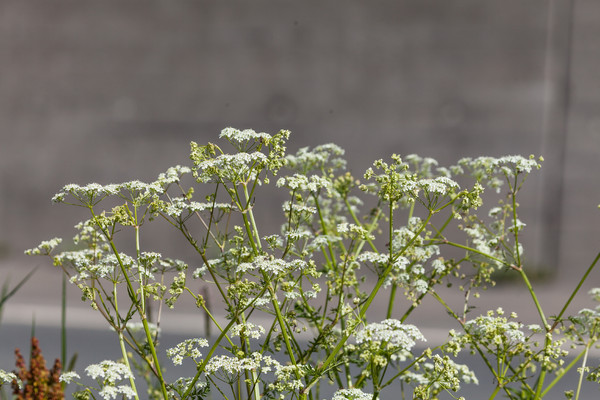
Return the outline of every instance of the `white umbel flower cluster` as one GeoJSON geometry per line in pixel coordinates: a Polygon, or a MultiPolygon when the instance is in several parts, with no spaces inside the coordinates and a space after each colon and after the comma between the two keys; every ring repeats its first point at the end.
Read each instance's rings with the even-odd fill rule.
{"type": "Polygon", "coordinates": [[[426,339],[415,325],[404,324],[396,319],[387,319],[377,323],[373,323],[366,325],[364,329],[356,333],[355,337],[358,344],[365,342],[374,342],[387,343],[388,347],[400,348],[409,351],[416,344],[416,340],[426,341],[426,339]]]}
{"type": "Polygon", "coordinates": [[[209,344],[207,340],[203,338],[192,338],[184,341],[180,343],[176,346],[167,350],[167,355],[172,361],[176,365],[181,365],[185,358],[191,358],[195,361],[202,356],[202,354],[197,347],[208,347],[209,344]]]}
{"type": "Polygon", "coordinates": [[[366,393],[359,389],[353,388],[349,389],[341,389],[335,392],[331,400],[371,400],[373,397],[373,395],[369,393],[366,393]]]}

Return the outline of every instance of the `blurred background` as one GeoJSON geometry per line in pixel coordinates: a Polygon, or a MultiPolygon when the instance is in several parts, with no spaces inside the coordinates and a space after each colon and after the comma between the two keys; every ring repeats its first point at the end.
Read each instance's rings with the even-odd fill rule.
{"type": "MultiPolygon", "coordinates": [[[[65,183],[120,182],[133,179],[152,180],[171,165],[188,163],[189,141],[214,142],[224,126],[274,133],[283,128],[293,131],[288,150],[332,142],[345,148],[350,170],[359,178],[374,159],[414,153],[435,158],[446,166],[465,156],[521,154],[545,156],[544,169],[533,173],[524,189],[521,212],[526,227],[526,248],[529,265],[553,276],[552,285],[576,281],[590,264],[600,247],[600,112],[600,3],[596,0],[494,0],[292,1],[213,2],[209,1],[37,1],[3,0],[0,4],[0,275],[17,279],[42,260],[24,258],[23,250],[54,236],[73,237],[73,225],[85,216],[65,206],[51,205],[50,199],[65,183]]],[[[58,299],[58,288],[45,279],[18,300],[35,302],[50,292],[58,299]]],[[[589,284],[596,287],[600,281],[595,273],[589,284]]]]}

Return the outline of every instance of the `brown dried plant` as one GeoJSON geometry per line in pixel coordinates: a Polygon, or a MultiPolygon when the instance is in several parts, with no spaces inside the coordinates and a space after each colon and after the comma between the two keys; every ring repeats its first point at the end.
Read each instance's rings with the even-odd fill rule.
{"type": "Polygon", "coordinates": [[[21,354],[19,348],[15,349],[16,364],[17,370],[14,372],[23,384],[21,388],[13,381],[13,392],[17,400],[61,400],[65,398],[62,386],[59,380],[61,369],[61,363],[59,359],[55,359],[54,366],[49,371],[46,367],[46,362],[42,354],[37,337],[32,337],[31,342],[31,352],[29,369],[27,369],[25,360],[21,354]]]}

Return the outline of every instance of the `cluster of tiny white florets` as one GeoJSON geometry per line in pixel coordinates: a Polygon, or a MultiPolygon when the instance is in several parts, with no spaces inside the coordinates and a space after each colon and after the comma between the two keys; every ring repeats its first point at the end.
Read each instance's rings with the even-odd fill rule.
{"type": "Polygon", "coordinates": [[[302,227],[298,229],[293,229],[285,232],[286,239],[290,241],[290,242],[294,242],[298,241],[302,239],[306,239],[311,237],[314,236],[312,232],[302,227]]]}
{"type": "Polygon", "coordinates": [[[303,270],[307,265],[306,261],[295,259],[291,261],[287,261],[280,259],[267,256],[259,256],[253,261],[239,264],[237,268],[237,273],[244,273],[251,270],[258,270],[277,275],[285,272],[303,270]]]}
{"type": "MultiPolygon", "coordinates": [[[[180,377],[174,382],[168,385],[169,393],[173,398],[177,398],[176,393],[180,395],[180,396],[188,390],[194,379],[189,377],[180,377]]],[[[197,380],[194,385],[194,390],[199,391],[204,390],[207,386],[207,382],[197,380]]]]}
{"type": "MultiPolygon", "coordinates": [[[[275,382],[270,384],[268,388],[281,392],[294,392],[303,387],[302,377],[306,375],[307,370],[305,366],[297,365],[285,365],[277,364],[274,371],[276,379],[275,382]]],[[[286,397],[281,396],[282,399],[286,397]]]]}
{"type": "Polygon", "coordinates": [[[416,344],[416,340],[426,341],[426,339],[415,325],[404,324],[397,320],[393,319],[387,319],[377,323],[372,323],[367,325],[361,330],[354,335],[357,343],[369,342],[386,343],[388,348],[392,348],[410,350],[416,344]]]}
{"type": "Polygon", "coordinates": [[[589,290],[588,293],[592,298],[594,301],[599,302],[600,302],[600,288],[593,288],[589,290]]]}
{"type": "Polygon", "coordinates": [[[185,358],[192,358],[196,362],[202,355],[198,348],[201,347],[208,347],[209,344],[207,340],[203,338],[192,338],[184,341],[180,343],[176,346],[167,350],[167,355],[172,361],[176,365],[181,365],[185,358]]]}
{"type": "Polygon", "coordinates": [[[299,170],[303,173],[313,170],[326,170],[330,171],[338,169],[344,169],[346,165],[346,161],[342,157],[344,154],[344,150],[335,144],[323,144],[310,149],[308,147],[300,148],[295,155],[287,155],[286,158],[288,168],[295,170],[299,170]]]}
{"type": "Polygon", "coordinates": [[[272,371],[274,367],[276,368],[280,367],[280,364],[269,356],[262,355],[258,352],[255,352],[244,358],[233,357],[224,355],[212,357],[206,365],[204,371],[206,375],[219,374],[229,378],[236,377],[240,374],[246,371],[259,371],[262,373],[268,373],[272,371]]]}
{"type": "Polygon", "coordinates": [[[235,142],[241,144],[251,141],[261,141],[268,142],[272,137],[271,135],[263,132],[258,133],[251,129],[240,130],[230,127],[229,127],[222,130],[219,138],[224,138],[231,142],[235,142]]]}
{"type": "Polygon", "coordinates": [[[282,208],[284,212],[289,213],[291,213],[290,212],[299,214],[301,213],[314,214],[317,212],[317,208],[312,206],[302,205],[304,204],[293,203],[289,201],[287,201],[282,204],[282,208]]]}
{"type": "Polygon", "coordinates": [[[323,189],[330,191],[332,188],[332,184],[330,180],[317,175],[311,175],[310,177],[302,174],[295,174],[293,175],[279,178],[276,183],[276,187],[285,187],[291,190],[296,190],[314,193],[316,193],[323,189]]]}
{"type": "Polygon", "coordinates": [[[403,157],[406,163],[411,165],[411,166],[420,176],[425,177],[429,177],[433,176],[433,168],[438,166],[438,161],[430,157],[422,157],[416,154],[410,154],[403,157]]]}
{"type": "Polygon", "coordinates": [[[460,382],[478,384],[478,380],[473,372],[465,365],[455,363],[449,356],[442,356],[435,354],[432,358],[432,362],[423,363],[421,367],[423,371],[423,379],[427,385],[422,385],[414,391],[418,392],[426,387],[429,392],[434,395],[443,390],[451,390],[455,392],[460,390],[460,382]]]}
{"type": "Polygon", "coordinates": [[[239,336],[243,338],[248,338],[259,339],[265,332],[265,328],[259,325],[256,325],[252,323],[247,323],[243,324],[234,325],[230,330],[231,336],[239,336]]]}
{"type": "MultiPolygon", "coordinates": [[[[573,341],[582,344],[589,338],[597,338],[600,327],[600,306],[598,306],[593,309],[585,308],[580,310],[577,315],[572,316],[568,319],[574,324],[565,332],[572,337],[573,341]]],[[[600,288],[592,288],[588,293],[595,301],[600,302],[600,288]]]]}
{"type": "Polygon", "coordinates": [[[168,168],[166,172],[160,173],[155,183],[165,188],[174,183],[179,183],[183,175],[191,173],[191,169],[189,167],[177,165],[178,166],[168,168]]]}
{"type": "Polygon", "coordinates": [[[531,155],[529,159],[516,155],[510,155],[498,158],[495,163],[497,167],[501,169],[504,174],[511,175],[517,173],[530,173],[532,169],[536,168],[540,168],[542,166],[531,155]]]}
{"type": "Polygon", "coordinates": [[[69,371],[61,374],[59,378],[59,381],[68,384],[72,383],[72,381],[76,379],[80,379],[80,375],[77,372],[73,371],[69,371]]]}
{"type": "Polygon", "coordinates": [[[443,176],[441,177],[431,178],[427,178],[417,181],[416,185],[428,195],[443,196],[454,190],[459,188],[458,183],[447,177],[443,176]]]}
{"type": "Polygon", "coordinates": [[[88,366],[85,370],[88,376],[94,379],[102,378],[106,382],[114,384],[118,380],[131,378],[132,374],[129,368],[125,364],[109,360],[105,360],[98,364],[92,364],[88,366]]]}
{"type": "MultiPolygon", "coordinates": [[[[465,158],[459,160],[458,165],[470,171],[472,176],[479,182],[483,182],[492,188],[499,192],[504,180],[497,175],[501,174],[502,178],[506,178],[523,174],[529,174],[534,168],[539,169],[542,165],[531,156],[528,159],[521,156],[517,156],[511,155],[498,158],[491,157],[465,158]]],[[[540,156],[539,161],[544,161],[540,156]]]]}
{"type": "Polygon", "coordinates": [[[167,202],[157,202],[158,210],[173,218],[187,217],[191,214],[198,212],[216,210],[229,211],[233,208],[231,204],[223,203],[203,203],[194,201],[190,201],[186,198],[182,197],[176,197],[167,202]]]}
{"type": "Polygon", "coordinates": [[[43,241],[36,247],[32,249],[29,249],[24,252],[27,255],[48,255],[62,242],[62,238],[54,238],[47,241],[43,241]]]}
{"type": "Polygon", "coordinates": [[[331,400],[370,400],[374,397],[372,394],[363,392],[362,390],[354,388],[349,389],[341,389],[335,392],[331,400]]]}
{"type": "Polygon", "coordinates": [[[14,381],[16,381],[20,389],[21,387],[22,389],[22,381],[12,372],[7,372],[4,370],[0,369],[0,387],[1,387],[5,384],[10,384],[14,381]]]}
{"type": "Polygon", "coordinates": [[[338,242],[342,240],[341,236],[334,235],[328,234],[330,235],[320,235],[313,238],[306,247],[308,251],[314,251],[320,249],[324,246],[338,242]]]}
{"type": "Polygon", "coordinates": [[[374,239],[374,236],[371,234],[364,228],[355,224],[345,222],[337,224],[337,231],[339,235],[352,238],[369,239],[374,239]]]}
{"type": "Polygon", "coordinates": [[[261,152],[253,152],[251,153],[223,154],[216,157],[207,159],[197,164],[197,180],[200,182],[216,182],[223,180],[230,182],[235,182],[253,180],[257,178],[258,174],[267,161],[267,156],[261,152]]]}
{"type": "MultiPolygon", "coordinates": [[[[133,379],[133,375],[128,367],[124,364],[109,360],[105,360],[98,364],[89,365],[85,370],[88,376],[98,381],[102,388],[99,393],[102,398],[106,400],[115,399],[119,394],[127,398],[135,397],[135,391],[128,385],[121,385],[117,386],[115,382],[125,379],[133,379]]],[[[79,375],[73,375],[71,376],[67,376],[67,379],[79,378],[79,375]]]]}
{"type": "Polygon", "coordinates": [[[146,183],[136,180],[116,184],[112,184],[102,185],[97,183],[93,183],[83,186],[76,184],[69,184],[64,186],[52,199],[53,202],[66,202],[67,195],[70,195],[80,203],[87,206],[93,206],[103,199],[109,196],[117,196],[131,200],[137,203],[146,202],[165,192],[163,186],[158,182],[146,183]]]}
{"type": "MultiPolygon", "coordinates": [[[[526,336],[522,330],[523,324],[516,321],[511,321],[507,318],[503,316],[505,312],[499,307],[495,314],[489,313],[478,317],[465,323],[465,331],[469,333],[472,337],[478,337],[480,342],[483,341],[487,344],[497,346],[513,346],[526,342],[526,336]]],[[[512,312],[511,317],[516,319],[516,314],[512,312]]]]}
{"type": "Polygon", "coordinates": [[[501,259],[503,255],[497,237],[489,232],[486,226],[476,223],[463,228],[463,230],[470,239],[472,246],[484,256],[491,256],[492,258],[488,258],[488,261],[497,264],[500,263],[493,258],[501,259]]]}

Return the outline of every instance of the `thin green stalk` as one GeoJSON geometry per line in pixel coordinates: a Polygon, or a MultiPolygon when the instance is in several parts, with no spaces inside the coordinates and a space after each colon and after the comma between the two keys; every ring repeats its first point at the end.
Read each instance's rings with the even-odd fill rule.
{"type": "MultiPolygon", "coordinates": [[[[287,326],[284,321],[280,308],[275,296],[275,292],[271,282],[270,278],[266,272],[262,271],[263,280],[264,279],[272,300],[272,304],[275,310],[277,320],[280,326],[282,335],[290,358],[290,362],[296,367],[297,365],[296,361],[291,345],[287,330],[287,326]]],[[[295,371],[295,376],[299,379],[298,371],[295,371]]]]}
{"type": "Polygon", "coordinates": [[[522,268],[519,268],[519,272],[534,302],[539,315],[542,321],[543,325],[546,330],[551,329],[547,322],[545,315],[533,288],[525,272],[522,268]]]}
{"type": "Polygon", "coordinates": [[[64,368],[67,362],[67,345],[66,322],[66,283],[67,281],[65,273],[62,276],[61,305],[61,361],[64,368]]]}
{"type": "Polygon", "coordinates": [[[540,393],[540,398],[544,398],[549,391],[563,378],[565,374],[569,372],[578,362],[584,355],[586,352],[582,352],[576,356],[567,366],[563,368],[561,372],[555,377],[553,381],[549,383],[547,387],[540,393]]]}
{"type": "MultiPolygon", "coordinates": [[[[317,210],[317,214],[318,214],[321,227],[323,231],[323,235],[328,235],[327,227],[326,226],[322,213],[319,201],[318,202],[318,197],[315,193],[313,196],[315,202],[315,206],[317,210]]],[[[333,249],[330,241],[328,239],[327,241],[328,245],[327,247],[329,251],[329,257],[331,261],[331,265],[335,268],[337,268],[337,260],[334,253],[333,254],[333,249]]]]}
{"type": "MultiPolygon", "coordinates": [[[[260,400],[261,396],[260,395],[260,388],[257,374],[255,369],[252,369],[251,372],[252,379],[250,383],[249,381],[247,384],[248,397],[252,394],[256,400],[260,400]]],[[[250,340],[246,337],[245,344],[248,348],[248,352],[250,352],[250,340]]],[[[246,324],[246,319],[244,314],[242,311],[241,316],[242,324],[246,324]]],[[[241,389],[240,392],[241,394],[241,389]]]]}
{"type": "Polygon", "coordinates": [[[493,400],[499,392],[501,388],[500,384],[499,386],[498,384],[495,389],[492,393],[489,398],[489,400],[493,400]]]}
{"type": "Polygon", "coordinates": [[[133,372],[129,363],[129,358],[126,351],[124,338],[123,333],[123,328],[121,324],[120,318],[118,317],[119,313],[118,308],[118,299],[117,286],[116,282],[113,282],[113,300],[118,321],[117,322],[117,329],[120,347],[124,363],[127,367],[130,372],[129,382],[134,393],[135,399],[139,400],[138,393],[133,376],[133,372]]]}
{"type": "Polygon", "coordinates": [[[396,293],[397,291],[397,284],[393,283],[391,287],[390,296],[389,298],[387,311],[386,318],[389,319],[392,317],[393,307],[394,302],[396,293]]]}
{"type": "Polygon", "coordinates": [[[488,258],[491,260],[498,262],[508,267],[515,268],[517,266],[513,266],[503,260],[478,250],[474,248],[457,243],[448,241],[447,239],[440,240],[442,241],[431,243],[434,244],[445,244],[454,247],[460,248],[470,252],[478,254],[488,258]]]}
{"type": "Polygon", "coordinates": [[[569,298],[562,309],[557,316],[550,330],[551,331],[557,326],[566,310],[582,286],[600,258],[600,252],[599,252],[592,263],[588,268],[576,287],[571,294],[569,298]]]}
{"type": "MultiPolygon", "coordinates": [[[[587,345],[584,352],[584,357],[582,363],[579,379],[576,393],[575,398],[575,400],[579,400],[579,397],[582,385],[583,377],[585,372],[589,350],[589,345],[587,345]]],[[[592,343],[590,340],[590,344],[592,343]]]]}
{"type": "MultiPolygon", "coordinates": [[[[200,306],[207,314],[210,319],[221,332],[223,332],[223,329],[207,307],[204,300],[199,301],[198,297],[192,292],[189,288],[185,287],[185,291],[186,289],[190,295],[196,300],[196,304],[200,306]]],[[[230,346],[234,347],[234,343],[231,340],[227,335],[225,335],[225,339],[229,342],[230,346]]]]}
{"type": "MultiPolygon", "coordinates": [[[[454,311],[435,291],[430,291],[432,295],[464,329],[464,324],[462,321],[454,311]]],[[[500,382],[500,378],[490,362],[483,352],[475,342],[474,344],[482,359],[490,371],[494,376],[498,382],[500,382]]]]}
{"type": "MultiPolygon", "coordinates": [[[[390,201],[389,208],[389,256],[388,260],[390,271],[392,267],[393,261],[393,219],[394,201],[390,201]]],[[[397,284],[393,283],[388,302],[388,306],[386,316],[387,314],[387,318],[391,318],[393,307],[394,302],[397,289],[397,284]]]]}
{"type": "MultiPolygon", "coordinates": [[[[360,309],[358,318],[360,321],[364,320],[367,311],[385,281],[392,270],[393,262],[391,262],[378,280],[370,295],[363,304],[360,309]]],[[[345,333],[344,333],[334,349],[320,367],[320,371],[326,371],[333,362],[339,352],[351,335],[356,326],[354,326],[345,333]]],[[[425,228],[429,222],[433,214],[432,212],[429,212],[428,216],[419,229],[407,244],[398,252],[398,256],[402,255],[406,249],[410,247],[412,244],[425,228]]],[[[318,380],[320,376],[317,375],[301,392],[301,394],[306,393],[318,380]]]]}
{"type": "MultiPolygon", "coordinates": [[[[347,199],[345,197],[344,201],[347,208],[350,214],[356,225],[362,227],[364,226],[360,221],[353,210],[347,199]]],[[[378,253],[378,251],[372,240],[367,236],[365,239],[368,242],[370,246],[373,251],[378,253]]],[[[367,228],[367,231],[369,234],[372,230],[372,226],[367,228]]],[[[373,222],[377,222],[377,218],[376,217],[373,222]]]]}
{"type": "Polygon", "coordinates": [[[152,355],[154,372],[159,380],[164,399],[168,399],[168,394],[158,358],[146,317],[141,307],[132,283],[128,275],[128,273],[123,263],[119,252],[112,238],[99,222],[92,207],[88,207],[96,224],[101,230],[107,239],[112,251],[116,258],[122,273],[125,279],[129,295],[140,316],[144,329],[148,343],[149,348],[152,355]]]}
{"type": "Polygon", "coordinates": [[[201,364],[197,366],[197,371],[193,379],[189,384],[188,388],[185,392],[181,398],[181,400],[187,399],[191,392],[194,388],[196,383],[200,376],[204,371],[206,365],[212,356],[219,346],[220,342],[227,333],[236,322],[239,319],[237,318],[232,318],[228,324],[224,329],[211,347],[206,356],[203,360],[201,364]]]}
{"type": "Polygon", "coordinates": [[[258,249],[258,250],[262,250],[261,240],[260,237],[256,223],[254,217],[252,209],[250,206],[250,198],[248,192],[247,187],[244,183],[243,187],[244,189],[244,193],[246,200],[246,209],[249,215],[251,224],[253,229],[253,232],[256,238],[256,242],[258,249]]]}

